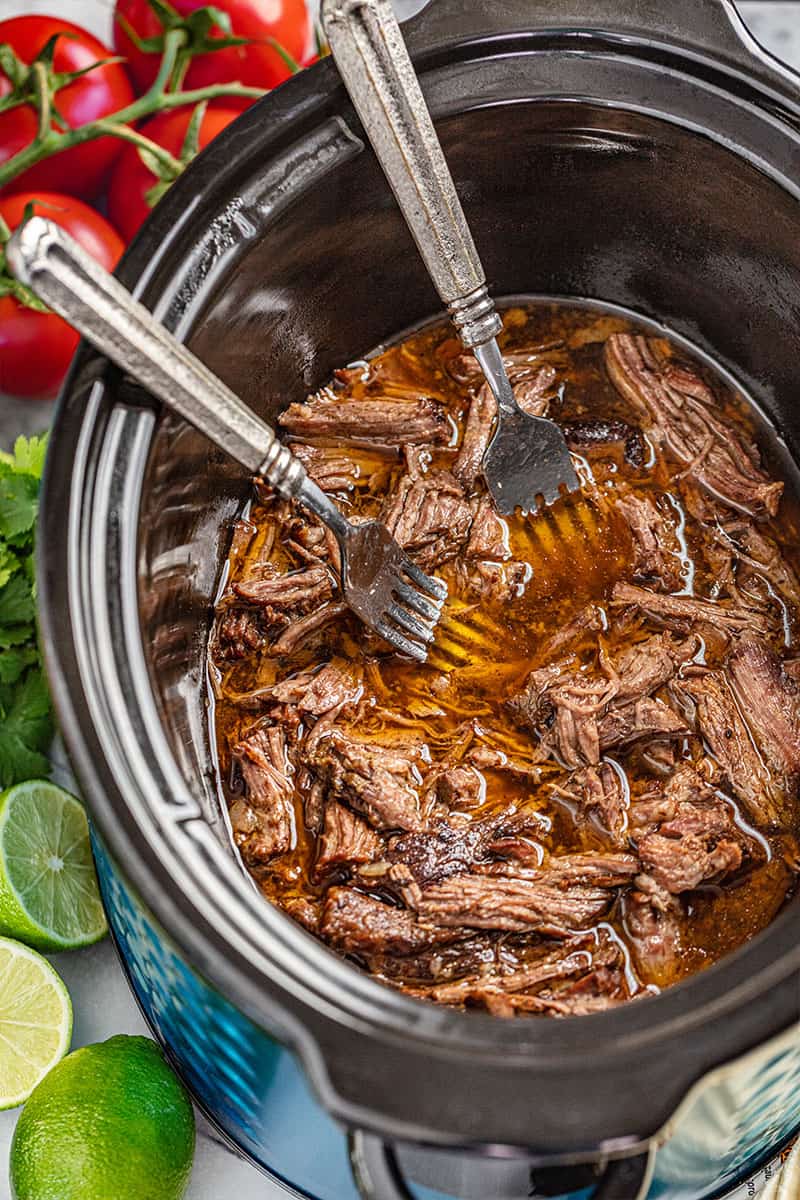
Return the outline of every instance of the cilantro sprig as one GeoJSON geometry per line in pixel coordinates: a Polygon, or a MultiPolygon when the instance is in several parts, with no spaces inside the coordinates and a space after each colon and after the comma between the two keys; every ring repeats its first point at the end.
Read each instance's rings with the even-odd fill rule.
{"type": "Polygon", "coordinates": [[[48,440],[44,437],[18,438],[13,453],[0,453],[0,789],[33,777],[49,774],[50,766],[45,754],[53,733],[52,709],[39,653],[36,626],[36,588],[33,557],[40,484],[48,440]]]}

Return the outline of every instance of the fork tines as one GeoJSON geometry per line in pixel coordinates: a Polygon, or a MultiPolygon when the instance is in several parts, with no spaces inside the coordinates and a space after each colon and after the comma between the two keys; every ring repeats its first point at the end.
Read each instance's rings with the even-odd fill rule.
{"type": "Polygon", "coordinates": [[[424,662],[427,657],[429,644],[435,636],[435,630],[447,593],[447,586],[443,581],[427,575],[404,555],[398,566],[398,575],[392,589],[393,601],[384,614],[376,630],[399,651],[420,662],[424,662]],[[404,574],[415,586],[402,579],[404,574]]]}

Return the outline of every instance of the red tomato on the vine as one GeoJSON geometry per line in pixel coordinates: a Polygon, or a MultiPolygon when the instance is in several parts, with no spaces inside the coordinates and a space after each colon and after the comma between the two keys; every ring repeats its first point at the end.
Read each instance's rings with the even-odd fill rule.
{"type": "MultiPolygon", "coordinates": [[[[108,192],[108,213],[110,220],[126,241],[130,241],[151,210],[146,194],[160,181],[144,164],[135,145],[129,143],[124,149],[113,172],[108,192]]],[[[182,148],[192,114],[192,109],[184,108],[157,115],[141,127],[140,132],[178,158],[182,148]]],[[[207,108],[199,129],[198,148],[202,149],[228,125],[240,115],[240,109],[207,108]]]]}
{"type": "MultiPolygon", "coordinates": [[[[66,150],[31,167],[9,184],[6,190],[55,190],[90,198],[101,190],[122,143],[113,137],[104,137],[66,150]]],[[[54,72],[74,72],[112,55],[111,51],[92,35],[69,22],[58,18],[32,15],[13,18],[0,22],[0,43],[8,43],[23,62],[31,63],[53,35],[58,35],[53,62],[54,72]]],[[[54,99],[58,113],[68,126],[73,127],[108,116],[132,102],[134,93],[122,64],[113,63],[98,67],[58,90],[54,99]]],[[[0,114],[0,165],[33,141],[37,130],[37,114],[34,105],[24,104],[0,114]]],[[[11,91],[11,82],[0,70],[0,97],[11,91]]]]}
{"type": "MultiPolygon", "coordinates": [[[[64,321],[54,314],[37,311],[24,305],[10,294],[0,297],[0,391],[16,396],[45,397],[54,395],[60,385],[78,343],[79,335],[64,321]]],[[[107,270],[113,270],[124,249],[123,243],[108,221],[82,201],[72,196],[49,192],[22,193],[0,198],[0,214],[12,230],[23,221],[27,204],[33,203],[35,213],[48,218],[63,227],[107,270]]]]}
{"type": "MultiPolygon", "coordinates": [[[[196,56],[191,62],[184,81],[185,89],[199,88],[218,83],[238,82],[252,87],[273,88],[290,76],[291,69],[268,39],[274,39],[298,64],[306,57],[311,37],[311,22],[305,0],[213,0],[213,5],[230,16],[232,34],[250,39],[249,44],[229,47],[196,56]]],[[[159,60],[158,54],[141,52],[127,35],[123,22],[127,22],[140,39],[158,36],[161,32],[161,25],[146,0],[116,0],[114,43],[117,53],[126,57],[131,75],[138,90],[144,93],[155,78],[159,60]]],[[[183,17],[208,4],[209,0],[171,0],[172,7],[183,17]]],[[[225,36],[215,30],[216,36],[225,36]]]]}

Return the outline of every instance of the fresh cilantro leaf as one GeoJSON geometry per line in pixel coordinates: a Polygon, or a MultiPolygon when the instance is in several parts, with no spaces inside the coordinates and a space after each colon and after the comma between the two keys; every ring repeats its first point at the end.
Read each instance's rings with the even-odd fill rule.
{"type": "Polygon", "coordinates": [[[17,684],[0,688],[0,787],[9,787],[14,783],[49,772],[49,763],[44,754],[52,737],[53,727],[50,700],[43,674],[38,667],[31,667],[17,684]]]}
{"type": "Polygon", "coordinates": [[[0,591],[4,588],[11,578],[11,577],[19,568],[21,564],[17,556],[7,546],[0,542],[0,591]]]}
{"type": "Polygon", "coordinates": [[[48,434],[27,438],[21,436],[17,438],[13,454],[0,452],[0,461],[11,467],[15,473],[29,474],[40,481],[43,471],[48,443],[48,434]]]}
{"type": "Polygon", "coordinates": [[[0,626],[0,652],[11,647],[21,646],[33,639],[35,632],[32,622],[27,624],[14,626],[0,626]]]}
{"type": "Polygon", "coordinates": [[[35,562],[33,552],[40,480],[46,455],[47,440],[47,436],[17,439],[13,453],[0,453],[0,789],[23,779],[49,773],[46,753],[52,734],[52,719],[49,695],[40,663],[35,621],[35,562]]]}
{"type": "Polygon", "coordinates": [[[0,463],[0,536],[8,541],[30,533],[33,528],[37,514],[39,485],[38,480],[30,474],[16,472],[13,466],[6,463],[0,463]]]}
{"type": "Polygon", "coordinates": [[[33,622],[35,618],[35,607],[31,584],[24,574],[16,573],[0,591],[0,626],[16,625],[28,622],[33,622]]]}
{"type": "Polygon", "coordinates": [[[0,654],[0,683],[7,684],[15,684],[27,668],[37,662],[38,656],[37,650],[33,646],[22,646],[7,649],[0,654]]]}

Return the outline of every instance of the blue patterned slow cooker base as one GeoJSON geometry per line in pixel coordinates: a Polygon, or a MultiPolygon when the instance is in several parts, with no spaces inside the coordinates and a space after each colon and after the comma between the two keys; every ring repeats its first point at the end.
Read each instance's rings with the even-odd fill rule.
{"type": "MultiPolygon", "coordinates": [[[[197,1099],[213,1121],[248,1156],[294,1190],[315,1200],[359,1200],[350,1173],[345,1135],[315,1099],[293,1054],[255,1025],[193,971],[124,882],[97,836],[93,834],[96,865],[109,922],[143,1013],[197,1099]]],[[[730,1192],[800,1128],[800,1041],[794,1039],[757,1063],[757,1068],[722,1078],[717,1086],[688,1105],[668,1143],[657,1153],[655,1175],[647,1200],[707,1200],[730,1192]]],[[[421,1200],[449,1200],[444,1194],[417,1186],[413,1193],[421,1200]]],[[[585,1191],[561,1200],[583,1200],[585,1191]]]]}

